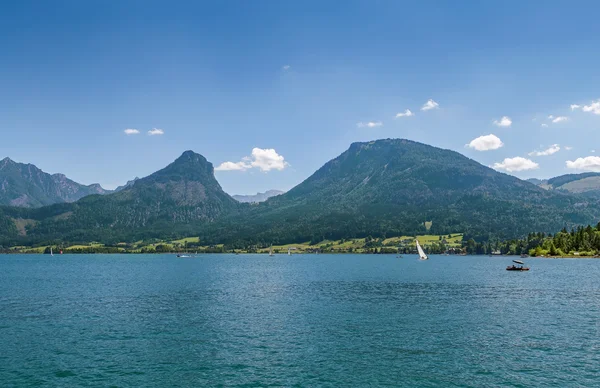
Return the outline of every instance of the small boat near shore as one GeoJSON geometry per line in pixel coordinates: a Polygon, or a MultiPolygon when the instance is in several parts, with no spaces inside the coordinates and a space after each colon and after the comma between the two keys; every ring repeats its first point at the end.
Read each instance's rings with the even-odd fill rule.
{"type": "Polygon", "coordinates": [[[519,266],[515,266],[514,264],[511,266],[507,266],[506,270],[509,271],[529,271],[529,268],[524,266],[524,262],[520,260],[513,260],[514,263],[519,264],[521,265],[519,266]]]}

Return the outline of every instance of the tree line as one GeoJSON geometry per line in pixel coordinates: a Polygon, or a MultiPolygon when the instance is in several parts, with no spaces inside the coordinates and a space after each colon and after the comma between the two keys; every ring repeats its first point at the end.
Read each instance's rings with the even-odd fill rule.
{"type": "Polygon", "coordinates": [[[526,238],[501,241],[497,240],[495,241],[477,242],[471,238],[463,243],[466,253],[483,255],[488,254],[499,253],[507,255],[521,255],[526,254],[532,256],[594,256],[600,254],[600,223],[594,227],[590,225],[586,227],[581,226],[570,230],[564,228],[559,232],[555,234],[535,233],[529,233],[526,238]]]}

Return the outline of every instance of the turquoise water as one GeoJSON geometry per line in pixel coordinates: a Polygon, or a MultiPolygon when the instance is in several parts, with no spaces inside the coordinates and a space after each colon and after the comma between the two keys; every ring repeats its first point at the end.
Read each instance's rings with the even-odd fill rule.
{"type": "Polygon", "coordinates": [[[600,260],[530,259],[530,273],[505,272],[508,258],[434,256],[424,263],[409,255],[401,259],[385,255],[303,255],[270,257],[255,255],[205,255],[198,258],[178,259],[171,255],[106,255],[18,256],[0,255],[0,381],[2,386],[140,386],[149,387],[204,386],[375,386],[472,387],[492,386],[539,387],[600,386],[600,260]]]}

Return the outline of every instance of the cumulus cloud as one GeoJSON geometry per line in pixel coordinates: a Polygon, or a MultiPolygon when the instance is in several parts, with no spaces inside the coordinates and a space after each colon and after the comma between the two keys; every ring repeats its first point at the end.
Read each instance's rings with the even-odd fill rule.
{"type": "Polygon", "coordinates": [[[285,65],[281,68],[286,71],[290,69],[292,67],[289,65],[285,65]]]}
{"type": "Polygon", "coordinates": [[[585,112],[589,112],[598,115],[600,115],[600,100],[596,100],[598,101],[592,101],[590,105],[584,105],[581,109],[585,112]]]}
{"type": "Polygon", "coordinates": [[[568,151],[573,149],[573,147],[569,146],[565,146],[565,150],[567,150],[568,151]]]}
{"type": "Polygon", "coordinates": [[[478,151],[482,151],[495,150],[500,148],[504,145],[502,141],[496,136],[492,134],[481,136],[472,140],[469,144],[465,145],[470,148],[474,149],[478,151]]]}
{"type": "Polygon", "coordinates": [[[530,170],[539,168],[539,164],[532,161],[532,160],[520,157],[516,157],[512,158],[504,158],[503,162],[495,163],[493,167],[497,169],[505,170],[509,172],[514,172],[519,171],[530,170]]]}
{"type": "Polygon", "coordinates": [[[273,170],[282,170],[289,166],[282,155],[278,154],[274,149],[269,149],[253,148],[251,155],[243,158],[238,162],[224,162],[214,169],[220,171],[245,171],[251,169],[256,168],[264,172],[267,172],[273,170]]]}
{"type": "Polygon", "coordinates": [[[127,135],[135,135],[140,133],[140,131],[136,129],[132,129],[128,128],[129,129],[125,129],[124,132],[127,135]]]}
{"type": "Polygon", "coordinates": [[[407,109],[406,108],[405,112],[401,113],[397,113],[395,117],[395,118],[408,117],[414,116],[414,114],[411,110],[407,109]]]}
{"type": "Polygon", "coordinates": [[[581,108],[581,106],[577,104],[571,104],[570,107],[571,111],[573,111],[577,109],[581,108]]]}
{"type": "Polygon", "coordinates": [[[357,127],[362,128],[366,127],[371,128],[382,126],[384,124],[380,121],[376,121],[378,122],[365,122],[367,123],[361,122],[357,123],[357,127]]]}
{"type": "Polygon", "coordinates": [[[493,124],[499,127],[510,127],[512,123],[512,121],[508,116],[504,116],[499,120],[494,120],[493,124]]]}
{"type": "Polygon", "coordinates": [[[544,123],[540,125],[542,126],[540,127],[545,127],[543,128],[548,127],[548,124],[544,123]]]}
{"type": "Polygon", "coordinates": [[[551,120],[555,118],[554,117],[553,115],[549,115],[548,118],[549,119],[551,120]]]}
{"type": "Polygon", "coordinates": [[[560,145],[556,144],[551,145],[548,149],[541,151],[534,151],[529,153],[528,155],[531,156],[546,156],[551,155],[561,150],[560,145]]]}
{"type": "Polygon", "coordinates": [[[559,117],[555,117],[552,121],[554,123],[558,123],[563,121],[567,121],[568,119],[568,117],[564,116],[557,116],[559,117]]]}
{"type": "Polygon", "coordinates": [[[421,108],[422,111],[426,111],[439,108],[439,104],[432,99],[429,99],[421,108]]]}
{"type": "Polygon", "coordinates": [[[585,171],[600,172],[600,157],[596,156],[589,156],[584,158],[579,158],[574,161],[566,161],[567,168],[585,171]]]}
{"type": "Polygon", "coordinates": [[[231,162],[227,161],[222,163],[217,167],[216,166],[215,170],[220,171],[244,171],[252,167],[250,167],[243,162],[231,162]]]}
{"type": "Polygon", "coordinates": [[[147,133],[151,136],[162,135],[164,134],[164,131],[161,129],[157,128],[153,128],[153,129],[148,131],[147,133]]]}

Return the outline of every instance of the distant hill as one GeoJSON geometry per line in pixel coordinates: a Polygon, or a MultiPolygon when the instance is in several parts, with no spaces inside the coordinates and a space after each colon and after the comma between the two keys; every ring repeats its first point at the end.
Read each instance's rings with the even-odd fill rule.
{"type": "Polygon", "coordinates": [[[6,205],[20,207],[37,207],[65,202],[74,202],[85,196],[93,194],[105,194],[111,192],[104,189],[98,184],[84,185],[75,182],[60,174],[48,174],[31,164],[24,164],[15,162],[8,158],[0,160],[0,205],[6,205]]]}
{"type": "Polygon", "coordinates": [[[123,189],[131,187],[136,181],[140,179],[141,178],[135,177],[133,180],[127,181],[125,185],[119,186],[114,190],[114,192],[118,192],[123,190],[123,189]]]}
{"type": "Polygon", "coordinates": [[[286,193],[272,198],[248,210],[242,219],[229,217],[219,231],[219,239],[281,243],[288,242],[358,237],[367,235],[380,236],[412,235],[425,232],[428,225],[432,234],[443,234],[461,232],[483,239],[492,236],[506,237],[521,236],[531,231],[557,231],[563,227],[595,221],[599,213],[596,201],[539,188],[532,184],[486,167],[458,153],[402,139],[389,139],[352,144],[348,150],[326,164],[306,180],[286,193]]]}
{"type": "Polygon", "coordinates": [[[547,182],[547,180],[545,180],[534,178],[530,178],[526,180],[526,181],[538,186],[542,184],[546,184],[547,182]]]}
{"type": "Polygon", "coordinates": [[[545,189],[585,195],[585,196],[600,197],[600,173],[588,172],[589,173],[572,174],[568,174],[556,177],[546,180],[539,180],[535,184],[545,189]]]}
{"type": "Polygon", "coordinates": [[[264,193],[258,193],[254,195],[233,195],[232,197],[239,202],[244,203],[256,203],[263,202],[272,197],[283,194],[285,192],[278,190],[269,190],[264,193]]]}

